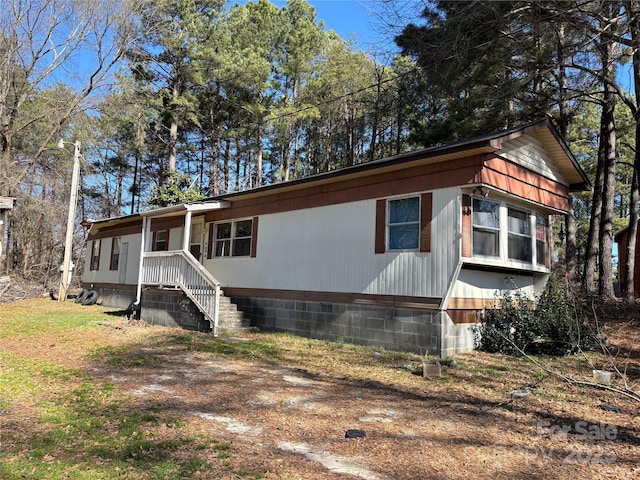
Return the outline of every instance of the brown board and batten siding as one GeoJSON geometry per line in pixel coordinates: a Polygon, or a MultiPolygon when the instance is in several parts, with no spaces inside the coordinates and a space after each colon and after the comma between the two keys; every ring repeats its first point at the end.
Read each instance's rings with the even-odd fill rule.
{"type": "Polygon", "coordinates": [[[487,159],[484,163],[484,167],[477,178],[476,183],[489,185],[518,197],[561,211],[568,211],[569,187],[559,182],[541,176],[519,165],[498,157],[487,159]]]}
{"type": "Polygon", "coordinates": [[[232,199],[232,204],[229,208],[208,212],[206,218],[207,222],[250,217],[257,215],[270,214],[353,202],[361,200],[377,199],[400,195],[427,192],[431,190],[473,183],[474,179],[482,167],[482,155],[476,155],[470,158],[465,158],[446,163],[442,162],[416,166],[396,171],[372,174],[368,177],[342,180],[338,179],[329,184],[305,187],[281,193],[266,194],[262,196],[243,199],[240,193],[237,200],[232,199]]]}
{"type": "Polygon", "coordinates": [[[153,232],[164,230],[169,230],[173,228],[179,228],[184,226],[184,215],[180,215],[182,216],[163,218],[152,218],[150,224],[150,231],[153,232]]]}
{"type": "MultiPolygon", "coordinates": [[[[615,237],[615,241],[618,245],[618,261],[619,281],[621,289],[621,293],[623,293],[628,279],[626,264],[627,262],[627,251],[629,239],[629,231],[628,227],[619,232],[615,237]]],[[[640,296],[640,239],[636,237],[635,252],[636,260],[634,266],[634,283],[633,290],[636,296],[640,296]]],[[[638,226],[640,227],[640,221],[638,226]]]]}

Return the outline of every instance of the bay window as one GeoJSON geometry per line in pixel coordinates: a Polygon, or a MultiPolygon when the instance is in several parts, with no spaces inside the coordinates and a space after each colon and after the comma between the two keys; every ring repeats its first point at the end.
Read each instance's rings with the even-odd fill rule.
{"type": "Polygon", "coordinates": [[[530,216],[528,212],[523,211],[512,208],[508,208],[508,258],[525,262],[532,262],[532,247],[530,223],[530,216]]]}
{"type": "Polygon", "coordinates": [[[525,209],[506,204],[505,202],[483,198],[471,197],[471,218],[469,222],[471,231],[468,235],[472,245],[467,256],[486,259],[491,262],[500,261],[516,262],[533,266],[546,267],[548,252],[548,219],[544,216],[525,209]]]}
{"type": "Polygon", "coordinates": [[[545,266],[547,257],[548,219],[537,214],[536,219],[536,260],[538,265],[545,266]]]}

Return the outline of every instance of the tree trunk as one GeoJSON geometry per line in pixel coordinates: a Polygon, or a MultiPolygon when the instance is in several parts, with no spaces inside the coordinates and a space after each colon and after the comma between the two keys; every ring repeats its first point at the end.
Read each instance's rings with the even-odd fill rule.
{"type": "Polygon", "coordinates": [[[611,238],[603,238],[611,233],[611,214],[613,207],[612,201],[614,192],[611,186],[613,180],[615,188],[615,178],[611,178],[611,174],[615,174],[615,93],[612,88],[610,81],[613,77],[614,68],[613,59],[613,46],[611,42],[605,44],[603,39],[599,47],[601,59],[604,92],[601,104],[601,114],[596,175],[593,196],[590,224],[586,250],[583,286],[586,292],[591,295],[596,293],[594,280],[597,266],[599,275],[597,292],[601,294],[607,295],[607,285],[601,275],[609,273],[612,266],[602,265],[603,261],[611,258],[611,252],[603,252],[602,248],[611,247],[611,238]]]}
{"type": "MultiPolygon", "coordinates": [[[[638,178],[638,170],[640,166],[640,160],[637,151],[635,157],[635,167],[632,179],[632,184],[630,197],[630,210],[628,234],[628,240],[626,250],[626,259],[624,267],[619,265],[619,269],[624,268],[626,273],[624,285],[621,285],[621,291],[624,297],[630,300],[635,298],[635,277],[634,273],[635,265],[635,255],[637,239],[638,223],[638,202],[640,197],[639,193],[638,178]]],[[[636,145],[640,144],[640,124],[636,124],[636,145]]]]}
{"type": "Polygon", "coordinates": [[[640,167],[640,109],[637,104],[640,100],[640,8],[636,2],[629,1],[626,5],[627,13],[629,19],[629,27],[632,41],[635,47],[632,59],[636,106],[634,117],[636,123],[635,128],[635,143],[634,168],[629,203],[629,224],[625,268],[625,283],[622,287],[625,299],[635,299],[635,258],[638,228],[639,209],[638,205],[640,197],[639,185],[640,167]]]}
{"type": "Polygon", "coordinates": [[[259,146],[258,149],[256,160],[256,181],[255,186],[259,188],[262,184],[262,180],[263,158],[263,152],[261,146],[259,146]]]}
{"type": "MultiPolygon", "coordinates": [[[[570,107],[568,98],[567,83],[565,48],[565,26],[562,22],[557,29],[558,75],[558,91],[559,99],[558,106],[559,112],[557,120],[558,128],[560,135],[567,139],[570,116],[570,107]]],[[[565,245],[565,262],[567,287],[572,291],[578,279],[577,272],[578,264],[576,232],[576,224],[573,206],[573,200],[570,196],[569,201],[569,210],[564,219],[565,223],[566,244],[565,245]]]]}
{"type": "Polygon", "coordinates": [[[604,179],[604,157],[605,155],[603,142],[601,137],[598,150],[598,157],[596,173],[591,211],[589,228],[585,256],[585,264],[582,281],[583,287],[586,293],[591,294],[595,293],[595,286],[594,282],[598,256],[598,235],[600,231],[600,224],[602,209],[602,194],[604,179]]]}
{"type": "Polygon", "coordinates": [[[209,183],[207,193],[210,196],[216,196],[220,194],[221,190],[220,186],[221,184],[219,160],[220,144],[220,140],[217,135],[217,132],[213,129],[209,132],[210,150],[208,171],[209,179],[209,183]]]}
{"type": "Polygon", "coordinates": [[[224,190],[227,194],[230,190],[230,146],[231,140],[227,139],[225,143],[225,149],[223,159],[223,166],[224,186],[224,190]]]}
{"type": "Polygon", "coordinates": [[[172,172],[176,172],[177,158],[178,125],[178,116],[176,103],[180,95],[179,88],[179,80],[175,80],[172,89],[172,99],[174,104],[172,107],[170,117],[169,142],[169,147],[168,170],[172,172]]]}
{"type": "Polygon", "coordinates": [[[601,122],[601,130],[600,143],[604,145],[603,184],[602,197],[602,212],[600,221],[599,240],[599,270],[598,289],[600,296],[604,299],[614,298],[612,270],[612,253],[614,208],[616,177],[616,140],[615,111],[616,92],[612,83],[615,81],[615,71],[614,54],[615,44],[609,42],[603,48],[603,71],[605,79],[603,103],[601,122]]]}

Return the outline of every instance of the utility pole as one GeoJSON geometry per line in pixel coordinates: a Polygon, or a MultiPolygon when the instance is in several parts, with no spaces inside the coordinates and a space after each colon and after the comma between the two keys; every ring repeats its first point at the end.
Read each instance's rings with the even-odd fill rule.
{"type": "MultiPolygon", "coordinates": [[[[75,223],[75,216],[78,192],[79,174],[80,167],[79,163],[80,151],[80,142],[76,140],[74,143],[74,152],[72,180],[70,195],[65,247],[63,264],[61,268],[62,271],[59,292],[58,301],[62,302],[66,300],[73,268],[72,261],[73,234],[75,223]]],[[[58,144],[58,148],[64,148],[64,141],[60,140],[58,144]]]]}

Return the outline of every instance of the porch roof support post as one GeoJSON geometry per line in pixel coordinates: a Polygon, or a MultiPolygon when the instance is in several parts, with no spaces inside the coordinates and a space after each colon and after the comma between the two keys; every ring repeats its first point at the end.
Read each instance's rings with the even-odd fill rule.
{"type": "Polygon", "coordinates": [[[147,216],[143,216],[142,221],[141,243],[139,259],[138,278],[136,294],[136,305],[140,305],[141,299],[142,284],[142,280],[144,261],[144,256],[148,233],[149,224],[147,216]]]}
{"type": "Polygon", "coordinates": [[[190,210],[186,210],[184,222],[183,239],[183,250],[187,253],[190,249],[190,244],[191,222],[191,218],[192,214],[190,210]]]}

